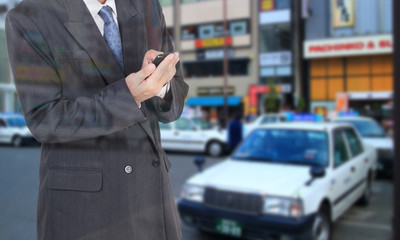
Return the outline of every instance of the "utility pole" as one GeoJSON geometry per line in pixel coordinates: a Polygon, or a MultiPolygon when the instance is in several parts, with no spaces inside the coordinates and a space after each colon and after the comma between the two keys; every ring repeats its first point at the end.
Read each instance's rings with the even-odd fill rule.
{"type": "Polygon", "coordinates": [[[294,0],[293,3],[294,27],[294,58],[293,56],[294,62],[294,106],[297,107],[298,102],[299,98],[304,97],[304,80],[305,82],[304,76],[303,51],[303,47],[304,35],[303,31],[304,27],[303,25],[302,10],[303,4],[302,0],[294,0]]]}
{"type": "Polygon", "coordinates": [[[180,19],[181,15],[180,1],[182,0],[173,0],[173,16],[174,14],[173,23],[174,25],[173,30],[175,50],[179,52],[181,49],[180,50],[181,43],[180,45],[181,39],[181,23],[180,19]]]}
{"type": "Polygon", "coordinates": [[[394,206],[394,213],[392,227],[393,234],[392,239],[395,240],[400,239],[400,176],[400,162],[398,161],[400,157],[400,132],[399,128],[400,122],[400,115],[398,111],[400,108],[400,69],[395,66],[400,66],[400,16],[400,1],[396,0],[392,0],[393,8],[393,26],[393,38],[394,52],[393,56],[394,76],[394,105],[393,109],[394,117],[394,143],[395,155],[393,163],[394,191],[393,189],[394,202],[393,200],[394,206]]]}
{"type": "Polygon", "coordinates": [[[224,48],[223,67],[223,71],[224,79],[223,83],[224,101],[224,120],[223,127],[227,127],[228,118],[229,114],[228,113],[228,54],[227,37],[229,36],[227,22],[227,0],[223,0],[223,21],[224,35],[223,33],[224,39],[224,48]]]}

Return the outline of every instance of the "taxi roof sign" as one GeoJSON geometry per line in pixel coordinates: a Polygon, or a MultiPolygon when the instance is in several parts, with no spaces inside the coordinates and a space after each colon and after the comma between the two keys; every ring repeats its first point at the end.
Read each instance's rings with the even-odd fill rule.
{"type": "Polygon", "coordinates": [[[340,112],[338,113],[338,117],[358,117],[360,116],[358,112],[351,111],[349,112],[340,112]]]}
{"type": "Polygon", "coordinates": [[[287,115],[286,113],[286,120],[289,122],[323,122],[323,116],[318,114],[307,113],[303,113],[299,114],[288,113],[287,115]]]}

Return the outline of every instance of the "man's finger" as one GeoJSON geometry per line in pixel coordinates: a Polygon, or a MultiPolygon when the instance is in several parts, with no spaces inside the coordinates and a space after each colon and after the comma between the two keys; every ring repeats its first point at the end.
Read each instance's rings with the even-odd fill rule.
{"type": "Polygon", "coordinates": [[[180,58],[179,57],[179,53],[177,52],[176,51],[175,56],[176,59],[175,64],[177,64],[179,62],[180,58]]]}
{"type": "Polygon", "coordinates": [[[153,78],[154,76],[154,79],[160,79],[165,72],[168,68],[171,63],[173,64],[172,61],[174,60],[174,56],[173,54],[169,54],[158,66],[157,68],[152,75],[153,78]]]}
{"type": "Polygon", "coordinates": [[[149,51],[149,57],[150,59],[148,60],[153,61],[158,55],[163,54],[163,52],[157,51],[152,49],[152,50],[149,51]]]}
{"type": "Polygon", "coordinates": [[[140,71],[136,73],[138,78],[142,80],[143,80],[149,76],[154,72],[156,68],[154,64],[150,64],[148,65],[144,68],[140,70],[140,71]]]}

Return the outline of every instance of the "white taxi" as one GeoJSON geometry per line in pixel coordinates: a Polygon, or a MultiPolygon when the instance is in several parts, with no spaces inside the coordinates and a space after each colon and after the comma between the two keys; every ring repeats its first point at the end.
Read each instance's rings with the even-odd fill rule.
{"type": "Polygon", "coordinates": [[[364,143],[369,145],[375,148],[377,152],[378,162],[378,173],[383,176],[389,177],[393,177],[393,171],[394,149],[393,139],[388,136],[383,129],[374,119],[366,117],[348,116],[340,116],[342,117],[331,118],[330,120],[334,122],[347,123],[352,124],[357,130],[361,136],[364,143]]]}
{"type": "Polygon", "coordinates": [[[364,145],[355,129],[349,124],[327,123],[279,123],[255,129],[240,145],[230,158],[192,177],[185,183],[178,205],[179,214],[183,222],[200,230],[249,239],[288,239],[327,240],[331,239],[332,223],[336,220],[357,201],[368,204],[371,192],[371,185],[376,167],[376,152],[364,145]]]}
{"type": "Polygon", "coordinates": [[[188,117],[182,116],[176,121],[166,124],[160,123],[161,142],[162,146],[165,150],[170,150],[192,152],[204,152],[212,156],[218,156],[225,152],[227,145],[227,135],[226,130],[219,129],[199,117],[188,117]]]}
{"type": "Polygon", "coordinates": [[[15,113],[2,113],[0,116],[0,143],[4,143],[11,144],[17,147],[27,142],[35,142],[35,140],[28,128],[22,115],[15,113]]]}

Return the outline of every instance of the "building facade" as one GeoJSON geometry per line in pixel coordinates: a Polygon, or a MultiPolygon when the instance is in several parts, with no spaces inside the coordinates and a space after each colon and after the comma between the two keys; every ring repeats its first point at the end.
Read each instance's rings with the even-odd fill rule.
{"type": "Polygon", "coordinates": [[[304,58],[309,61],[309,71],[310,105],[311,111],[325,113],[331,111],[346,111],[353,110],[380,120],[389,117],[393,94],[393,67],[392,60],[393,56],[392,35],[392,0],[365,0],[361,1],[349,0],[331,0],[327,1],[309,0],[310,16],[305,22],[304,58]]]}
{"type": "Polygon", "coordinates": [[[251,86],[251,93],[250,102],[253,107],[258,104],[257,108],[263,112],[265,98],[270,91],[270,87],[274,87],[278,94],[279,98],[279,104],[278,108],[285,106],[292,108],[294,103],[293,94],[295,86],[294,81],[294,69],[295,65],[294,60],[295,51],[294,46],[294,8],[293,1],[289,0],[260,0],[258,8],[259,16],[259,80],[258,86],[251,86]]]}
{"type": "Polygon", "coordinates": [[[227,34],[224,35],[223,0],[210,0],[206,1],[192,0],[160,0],[164,13],[167,26],[174,40],[175,46],[180,53],[185,79],[190,86],[186,106],[200,108],[209,114],[210,118],[215,120],[222,110],[224,102],[223,92],[224,80],[223,64],[224,50],[224,44],[227,44],[228,70],[227,85],[229,112],[234,113],[238,111],[246,113],[250,111],[248,102],[249,86],[253,84],[258,84],[258,24],[257,19],[258,5],[257,1],[247,0],[227,0],[227,34]]]}
{"type": "MultiPolygon", "coordinates": [[[[293,25],[291,0],[271,0],[273,7],[269,7],[265,0],[227,0],[227,35],[224,31],[223,0],[158,0],[162,6],[168,30],[173,40],[176,50],[180,52],[185,79],[190,87],[186,105],[202,110],[215,120],[220,114],[224,104],[224,77],[223,66],[224,44],[227,43],[228,67],[227,87],[229,111],[232,115],[239,111],[245,115],[260,112],[268,86],[268,80],[272,79],[278,91],[282,103],[290,102],[290,96],[295,88],[293,81],[293,45],[291,32],[293,25]]],[[[18,111],[19,107],[17,101],[11,73],[9,68],[4,31],[4,14],[0,21],[0,111],[18,111]]],[[[18,2],[18,0],[3,0],[8,3],[13,2],[18,2]]]]}

